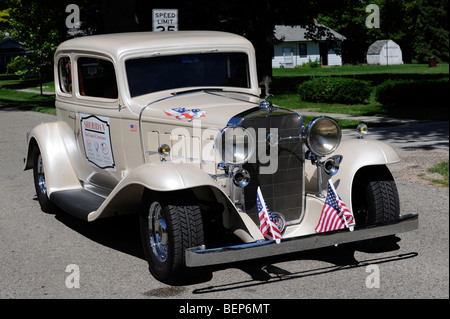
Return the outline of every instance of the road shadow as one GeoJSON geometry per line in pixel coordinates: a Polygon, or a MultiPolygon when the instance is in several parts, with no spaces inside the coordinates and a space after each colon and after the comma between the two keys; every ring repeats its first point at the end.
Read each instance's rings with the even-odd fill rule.
{"type": "Polygon", "coordinates": [[[376,139],[387,141],[397,147],[404,149],[417,149],[417,148],[429,150],[438,149],[449,149],[449,121],[424,121],[420,122],[409,123],[405,125],[394,127],[378,127],[371,130],[369,125],[369,136],[376,136],[376,139]]]}
{"type": "Polygon", "coordinates": [[[374,258],[356,261],[353,255],[355,250],[344,248],[346,251],[339,251],[333,247],[327,247],[310,251],[283,256],[280,258],[259,260],[243,265],[234,264],[233,266],[249,274],[252,278],[248,280],[232,281],[225,284],[207,286],[193,290],[191,294],[198,295],[202,295],[226,291],[230,291],[247,288],[261,287],[276,282],[307,278],[313,276],[318,276],[330,273],[335,273],[353,268],[358,268],[403,260],[418,256],[418,252],[413,252],[402,254],[395,254],[390,256],[374,258]],[[296,272],[291,272],[278,266],[274,265],[281,262],[292,261],[302,262],[304,260],[318,260],[331,263],[333,265],[304,270],[296,272]]]}
{"type": "Polygon", "coordinates": [[[112,218],[99,219],[93,222],[87,222],[72,216],[64,212],[58,211],[55,215],[56,219],[71,229],[97,243],[132,256],[145,260],[145,256],[143,252],[140,234],[138,214],[134,214],[119,216],[112,218]]]}

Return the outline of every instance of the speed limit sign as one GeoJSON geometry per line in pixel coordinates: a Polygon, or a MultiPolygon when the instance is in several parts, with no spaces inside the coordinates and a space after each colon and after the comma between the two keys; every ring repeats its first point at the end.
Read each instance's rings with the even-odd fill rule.
{"type": "Polygon", "coordinates": [[[159,32],[160,31],[178,31],[178,9],[152,9],[153,21],[153,31],[159,32]]]}

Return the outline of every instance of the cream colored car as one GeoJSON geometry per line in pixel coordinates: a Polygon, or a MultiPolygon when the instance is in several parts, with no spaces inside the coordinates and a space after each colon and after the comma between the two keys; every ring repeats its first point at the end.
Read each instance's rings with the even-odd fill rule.
{"type": "Polygon", "coordinates": [[[56,50],[54,68],[56,95],[57,121],[36,126],[29,135],[25,169],[34,169],[34,181],[41,209],[47,212],[58,208],[89,222],[122,214],[139,213],[143,246],[151,273],[160,281],[171,283],[184,280],[194,267],[238,261],[387,236],[418,228],[418,214],[400,215],[399,200],[395,183],[386,165],[400,160],[396,153],[388,144],[364,139],[341,141],[341,129],[333,119],[321,116],[305,126],[302,117],[295,112],[275,106],[260,96],[253,45],[243,37],[222,32],[173,32],[113,34],[76,38],[63,43],[56,50]],[[336,213],[342,224],[321,230],[319,225],[327,215],[336,213]],[[332,213],[327,212],[327,200],[344,203],[332,213]]]}

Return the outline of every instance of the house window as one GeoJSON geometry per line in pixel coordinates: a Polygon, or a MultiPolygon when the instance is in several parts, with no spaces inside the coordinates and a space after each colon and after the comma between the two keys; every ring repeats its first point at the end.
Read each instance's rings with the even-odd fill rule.
{"type": "Polygon", "coordinates": [[[59,85],[60,89],[63,93],[67,93],[71,94],[72,92],[72,72],[71,61],[69,57],[63,57],[61,58],[60,58],[58,63],[59,77],[59,85]]]}
{"type": "Polygon", "coordinates": [[[302,58],[306,58],[307,56],[307,45],[306,43],[303,43],[299,44],[299,56],[302,58]]]}
{"type": "Polygon", "coordinates": [[[114,66],[112,62],[103,59],[82,57],[78,59],[79,90],[79,95],[84,96],[105,98],[116,99],[118,96],[117,84],[114,66]]]}

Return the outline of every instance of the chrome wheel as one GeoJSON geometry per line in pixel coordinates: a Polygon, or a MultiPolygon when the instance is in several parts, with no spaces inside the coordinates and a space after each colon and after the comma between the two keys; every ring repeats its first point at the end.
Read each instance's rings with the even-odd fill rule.
{"type": "Polygon", "coordinates": [[[155,257],[161,262],[166,262],[168,255],[168,232],[167,225],[165,217],[164,212],[161,206],[158,202],[153,202],[150,206],[148,216],[148,225],[150,246],[152,250],[155,257]]]}
{"type": "Polygon", "coordinates": [[[47,195],[47,186],[44,165],[44,161],[40,151],[38,147],[36,147],[33,152],[33,177],[36,194],[42,211],[49,213],[53,213],[57,211],[57,207],[51,202],[47,195]]]}
{"type": "Polygon", "coordinates": [[[139,221],[144,253],[149,265],[149,269],[153,276],[160,281],[169,284],[181,282],[192,276],[196,272],[191,268],[187,268],[185,262],[185,252],[188,248],[200,246],[204,244],[203,222],[200,207],[194,204],[188,205],[179,204],[193,201],[194,196],[188,191],[172,193],[160,193],[145,189],[142,196],[139,221]]]}
{"type": "Polygon", "coordinates": [[[41,194],[46,195],[46,187],[45,174],[44,167],[41,154],[39,154],[37,160],[37,168],[36,166],[37,172],[37,183],[41,194]]]}

